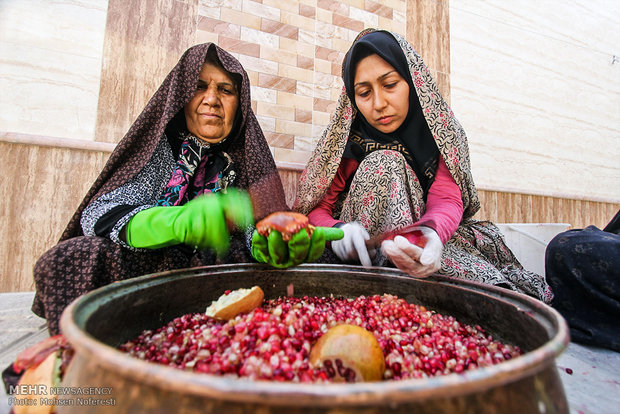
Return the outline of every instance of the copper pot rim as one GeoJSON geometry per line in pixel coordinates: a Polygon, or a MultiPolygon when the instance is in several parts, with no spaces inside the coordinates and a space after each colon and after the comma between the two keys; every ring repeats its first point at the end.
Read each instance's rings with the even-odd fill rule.
{"type": "Polygon", "coordinates": [[[480,294],[511,302],[522,312],[535,313],[546,318],[546,322],[556,326],[553,336],[541,346],[518,357],[498,364],[469,371],[428,378],[346,384],[309,384],[253,380],[187,372],[171,367],[140,360],[98,340],[78,326],[74,319],[76,310],[91,296],[106,294],[119,294],[130,284],[149,283],[164,284],[168,279],[212,272],[262,271],[274,269],[263,264],[235,264],[208,266],[175,270],[137,277],[102,287],[77,298],[63,312],[60,323],[62,331],[77,353],[94,358],[102,368],[109,369],[132,380],[170,391],[234,402],[270,404],[270,405],[327,406],[335,404],[350,405],[384,405],[386,400],[397,404],[403,402],[420,401],[435,396],[440,388],[442,397],[449,398],[472,393],[514,382],[550,368],[555,369],[555,358],[564,351],[570,340],[567,322],[554,308],[526,295],[498,287],[436,275],[423,279],[415,279],[393,268],[380,268],[366,269],[360,266],[304,264],[293,269],[306,270],[373,273],[412,280],[412,283],[438,283],[475,291],[480,294]]]}

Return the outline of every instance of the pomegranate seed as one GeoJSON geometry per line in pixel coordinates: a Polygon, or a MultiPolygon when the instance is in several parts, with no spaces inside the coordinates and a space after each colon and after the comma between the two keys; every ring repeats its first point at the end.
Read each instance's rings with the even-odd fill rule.
{"type": "Polygon", "coordinates": [[[325,360],[320,368],[309,366],[308,358],[312,345],[330,328],[341,323],[353,323],[374,333],[386,358],[385,380],[427,377],[462,372],[508,360],[523,354],[518,347],[497,342],[480,327],[460,324],[454,317],[441,315],[392,295],[385,294],[351,299],[341,297],[285,297],[264,301],[262,306],[249,313],[240,315],[230,321],[218,321],[199,313],[184,315],[155,331],[145,330],[136,338],[120,346],[121,350],[141,359],[195,372],[219,375],[235,375],[252,379],[266,379],[306,383],[335,381],[337,375],[349,383],[355,381],[355,371],[345,366],[341,360],[325,360]]]}

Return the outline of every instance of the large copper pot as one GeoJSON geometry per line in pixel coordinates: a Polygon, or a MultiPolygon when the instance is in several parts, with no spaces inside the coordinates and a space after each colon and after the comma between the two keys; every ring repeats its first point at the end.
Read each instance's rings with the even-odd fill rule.
{"type": "Polygon", "coordinates": [[[442,277],[415,280],[394,269],[381,268],[369,270],[354,266],[322,265],[303,265],[286,271],[252,264],[192,268],[149,275],[109,285],[94,291],[73,302],[62,315],[61,328],[76,352],[63,380],[65,387],[100,387],[106,394],[89,396],[89,405],[59,407],[61,413],[79,412],[180,413],[210,412],[223,414],[250,413],[568,413],[566,397],[554,361],[569,342],[567,324],[555,310],[529,297],[506,290],[442,277]],[[193,373],[136,359],[117,350],[118,345],[137,336],[143,329],[154,329],[183,314],[203,310],[225,290],[260,285],[268,298],[284,297],[291,282],[296,296],[305,295],[325,296],[329,294],[351,296],[391,293],[436,311],[457,317],[461,322],[479,324],[498,339],[520,346],[526,354],[500,364],[471,371],[426,379],[326,385],[254,381],[193,373]]]}

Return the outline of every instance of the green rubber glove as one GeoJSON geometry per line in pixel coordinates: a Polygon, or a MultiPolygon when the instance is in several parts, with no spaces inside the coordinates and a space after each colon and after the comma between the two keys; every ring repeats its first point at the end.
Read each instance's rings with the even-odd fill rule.
{"type": "Polygon", "coordinates": [[[300,230],[298,233],[294,234],[288,242],[283,241],[281,234],[277,231],[271,231],[268,237],[262,236],[255,230],[252,237],[252,245],[251,252],[253,257],[259,262],[265,263],[278,268],[288,268],[306,262],[311,262],[315,261],[322,255],[327,241],[338,240],[344,238],[344,233],[340,228],[316,227],[313,232],[312,237],[309,237],[305,229],[300,230]]]}
{"type": "Polygon", "coordinates": [[[126,240],[131,247],[155,249],[178,244],[184,244],[201,249],[212,248],[216,250],[219,255],[226,253],[229,247],[229,239],[228,224],[235,225],[245,229],[253,224],[253,215],[251,202],[246,192],[229,188],[225,194],[221,192],[200,196],[181,206],[160,206],[149,208],[138,213],[126,224],[126,240]]]}

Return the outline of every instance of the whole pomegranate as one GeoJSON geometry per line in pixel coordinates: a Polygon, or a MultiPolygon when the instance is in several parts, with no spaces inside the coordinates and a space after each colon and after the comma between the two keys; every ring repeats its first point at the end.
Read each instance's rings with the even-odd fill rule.
{"type": "Polygon", "coordinates": [[[323,367],[328,376],[334,381],[358,382],[365,381],[381,381],[386,368],[383,352],[377,340],[372,333],[361,327],[349,324],[341,324],[333,327],[320,337],[310,351],[309,362],[316,368],[323,367]]]}

